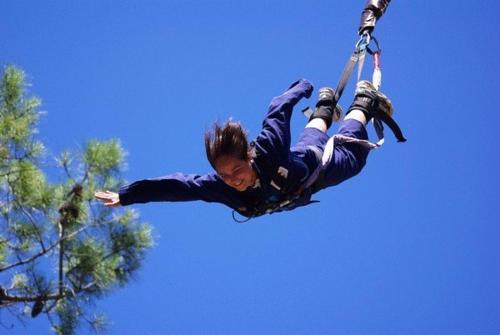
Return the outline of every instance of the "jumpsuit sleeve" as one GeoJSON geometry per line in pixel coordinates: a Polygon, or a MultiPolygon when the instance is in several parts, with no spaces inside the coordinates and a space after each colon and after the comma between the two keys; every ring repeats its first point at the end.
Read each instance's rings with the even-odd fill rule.
{"type": "Polygon", "coordinates": [[[208,202],[218,202],[228,204],[228,197],[226,190],[227,186],[214,174],[201,175],[177,173],[161,177],[141,180],[125,186],[120,189],[119,194],[120,203],[124,206],[136,203],[142,203],[166,201],[174,202],[177,201],[187,201],[202,200],[208,202]]]}
{"type": "Polygon", "coordinates": [[[255,144],[262,154],[267,157],[271,157],[281,161],[288,159],[291,141],[290,128],[290,123],[293,107],[304,97],[309,98],[313,90],[312,84],[308,81],[304,79],[300,79],[292,84],[282,95],[273,98],[270,103],[266,117],[263,122],[262,130],[256,139],[255,144]]]}

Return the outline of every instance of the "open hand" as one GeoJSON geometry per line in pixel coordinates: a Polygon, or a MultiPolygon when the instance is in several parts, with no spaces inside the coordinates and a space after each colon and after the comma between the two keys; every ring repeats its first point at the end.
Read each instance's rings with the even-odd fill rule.
{"type": "Polygon", "coordinates": [[[105,192],[101,191],[98,191],[93,195],[107,207],[116,207],[120,206],[119,194],[114,192],[106,191],[105,192]]]}

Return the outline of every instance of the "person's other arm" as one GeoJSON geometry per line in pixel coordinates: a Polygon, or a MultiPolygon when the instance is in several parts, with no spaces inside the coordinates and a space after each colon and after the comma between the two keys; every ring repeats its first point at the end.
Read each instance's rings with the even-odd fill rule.
{"type": "Polygon", "coordinates": [[[293,107],[304,97],[309,98],[313,90],[312,84],[304,78],[293,83],[283,94],[272,99],[265,120],[263,121],[262,130],[256,139],[255,144],[262,154],[281,160],[287,159],[291,141],[290,128],[290,123],[293,107]]]}

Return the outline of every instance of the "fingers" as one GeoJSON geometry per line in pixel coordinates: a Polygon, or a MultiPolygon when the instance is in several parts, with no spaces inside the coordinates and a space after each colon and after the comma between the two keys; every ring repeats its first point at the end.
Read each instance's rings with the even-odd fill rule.
{"type": "Polygon", "coordinates": [[[119,201],[109,201],[111,202],[106,202],[103,204],[107,207],[111,207],[112,208],[120,206],[120,205],[119,201]]]}
{"type": "Polygon", "coordinates": [[[102,192],[104,191],[98,191],[94,194],[97,199],[102,200],[107,200],[111,199],[116,198],[118,197],[117,193],[112,192],[108,191],[102,192]]]}
{"type": "Polygon", "coordinates": [[[94,196],[100,201],[107,207],[116,207],[120,206],[119,196],[118,193],[107,191],[98,191],[94,193],[94,196]]]}
{"type": "Polygon", "coordinates": [[[113,193],[109,191],[97,191],[93,194],[97,197],[105,197],[113,193]]]}

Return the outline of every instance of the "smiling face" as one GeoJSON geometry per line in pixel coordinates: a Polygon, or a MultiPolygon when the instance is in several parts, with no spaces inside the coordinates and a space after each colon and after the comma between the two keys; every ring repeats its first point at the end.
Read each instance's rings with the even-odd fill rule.
{"type": "Polygon", "coordinates": [[[217,159],[215,163],[215,168],[218,174],[223,180],[226,184],[240,192],[244,191],[248,188],[254,185],[257,177],[256,174],[249,161],[242,160],[230,155],[226,155],[217,159]]]}

